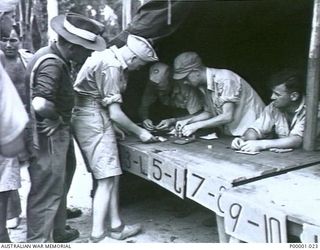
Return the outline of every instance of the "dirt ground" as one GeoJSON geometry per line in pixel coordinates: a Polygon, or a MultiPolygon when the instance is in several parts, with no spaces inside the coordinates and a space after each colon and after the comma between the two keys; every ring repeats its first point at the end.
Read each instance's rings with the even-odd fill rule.
{"type": "MultiPolygon", "coordinates": [[[[121,203],[121,213],[123,218],[126,223],[140,223],[144,226],[141,234],[127,239],[121,242],[136,243],[218,243],[218,236],[214,213],[203,207],[189,200],[182,200],[169,192],[154,184],[146,181],[127,173],[122,176],[121,183],[120,201],[121,203]]],[[[78,218],[68,220],[67,223],[80,231],[80,237],[73,242],[77,243],[83,243],[87,242],[90,234],[91,222],[91,200],[90,196],[91,184],[91,179],[85,168],[82,160],[79,156],[79,151],[76,150],[78,165],[68,197],[68,207],[74,207],[81,208],[83,212],[82,216],[78,218]]],[[[26,222],[25,209],[27,192],[30,186],[28,175],[27,168],[22,168],[22,188],[19,190],[23,207],[22,218],[22,222],[19,227],[10,231],[10,237],[13,242],[25,242],[26,236],[26,222]]],[[[107,238],[103,242],[105,243],[117,241],[107,238]]]]}

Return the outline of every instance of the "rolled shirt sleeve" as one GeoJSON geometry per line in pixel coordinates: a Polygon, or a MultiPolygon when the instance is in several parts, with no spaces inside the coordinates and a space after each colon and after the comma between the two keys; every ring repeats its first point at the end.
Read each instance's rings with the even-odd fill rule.
{"type": "Polygon", "coordinates": [[[235,79],[225,79],[227,80],[223,80],[222,84],[219,84],[218,82],[218,92],[220,103],[219,103],[221,107],[224,103],[230,102],[235,103],[236,103],[240,101],[241,93],[242,85],[241,87],[241,82],[235,79]]]}
{"type": "Polygon", "coordinates": [[[46,99],[55,103],[56,101],[56,96],[58,91],[59,85],[59,84],[62,80],[62,74],[63,70],[62,65],[61,65],[55,61],[57,59],[47,59],[46,62],[39,66],[38,70],[36,71],[38,72],[35,78],[33,90],[33,97],[41,97],[46,99]]]}
{"type": "Polygon", "coordinates": [[[273,128],[275,124],[275,122],[273,118],[272,109],[271,105],[268,105],[260,115],[259,117],[252,125],[248,127],[248,129],[252,129],[256,131],[259,136],[260,140],[262,137],[263,139],[266,134],[271,133],[273,128]]]}
{"type": "Polygon", "coordinates": [[[286,137],[292,135],[299,136],[303,137],[304,129],[305,117],[304,113],[297,117],[296,122],[290,127],[287,119],[283,113],[273,106],[273,103],[272,103],[266,107],[259,117],[249,128],[254,129],[258,133],[260,138],[264,138],[274,130],[278,137],[281,138],[286,137]]]}
{"type": "Polygon", "coordinates": [[[97,71],[95,74],[97,85],[100,91],[102,101],[102,105],[106,107],[111,104],[114,103],[122,103],[121,88],[122,81],[121,80],[121,73],[118,67],[109,67],[111,66],[102,68],[101,72],[97,71]]]}

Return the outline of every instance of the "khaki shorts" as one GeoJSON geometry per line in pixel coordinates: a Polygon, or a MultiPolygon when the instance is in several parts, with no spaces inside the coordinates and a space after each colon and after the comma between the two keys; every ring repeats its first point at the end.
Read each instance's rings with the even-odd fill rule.
{"type": "Polygon", "coordinates": [[[96,179],[102,179],[122,174],[119,157],[116,138],[109,115],[105,109],[94,107],[79,107],[75,106],[72,117],[72,124],[74,135],[78,143],[88,168],[93,174],[96,179]]]}

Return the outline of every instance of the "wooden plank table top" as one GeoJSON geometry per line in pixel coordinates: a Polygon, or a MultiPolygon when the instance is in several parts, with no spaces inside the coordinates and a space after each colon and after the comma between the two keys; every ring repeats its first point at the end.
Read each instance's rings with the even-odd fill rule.
{"type": "Polygon", "coordinates": [[[308,152],[300,149],[285,153],[277,153],[264,151],[256,155],[248,155],[236,153],[234,150],[230,149],[232,138],[220,138],[216,140],[207,140],[199,139],[195,142],[183,145],[178,145],[171,142],[176,138],[169,138],[167,142],[145,144],[141,143],[136,138],[128,137],[125,141],[121,141],[120,144],[148,154],[155,154],[181,164],[187,169],[195,169],[200,173],[205,173],[225,180],[234,185],[241,183],[246,180],[253,179],[272,174],[314,164],[320,163],[320,154],[317,152],[308,152]],[[207,148],[209,144],[213,147],[211,149],[207,148]]]}
{"type": "MultiPolygon", "coordinates": [[[[230,215],[229,206],[222,206],[221,199],[225,191],[240,186],[266,178],[271,179],[278,175],[292,171],[294,172],[300,169],[309,168],[313,165],[320,164],[320,156],[319,152],[309,152],[299,149],[285,153],[277,153],[264,151],[256,155],[247,155],[238,153],[230,148],[231,142],[233,138],[221,138],[214,140],[208,140],[198,139],[194,142],[188,144],[180,145],[174,144],[175,137],[166,137],[170,140],[163,142],[146,144],[142,143],[136,138],[128,137],[126,140],[119,143],[120,152],[122,163],[125,169],[144,178],[152,181],[174,193],[181,198],[189,198],[215,212],[217,216],[219,234],[220,242],[227,242],[227,236],[224,232],[224,221],[223,217],[230,215]],[[131,167],[126,169],[126,165],[131,167]]],[[[265,229],[260,232],[265,234],[267,231],[265,229]]],[[[281,187],[277,186],[280,191],[281,187]]]]}
{"type": "Polygon", "coordinates": [[[221,204],[224,210],[229,212],[225,214],[225,218],[226,232],[238,239],[250,242],[286,242],[287,230],[294,235],[299,237],[302,232],[302,242],[319,242],[320,236],[320,215],[319,211],[320,203],[320,164],[310,167],[250,183],[225,191],[222,195],[221,204]],[[274,224],[270,223],[271,217],[274,224]]]}

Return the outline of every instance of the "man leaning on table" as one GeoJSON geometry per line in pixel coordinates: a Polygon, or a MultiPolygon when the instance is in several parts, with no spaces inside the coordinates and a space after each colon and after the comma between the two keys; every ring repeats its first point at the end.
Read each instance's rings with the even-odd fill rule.
{"type": "Polygon", "coordinates": [[[264,110],[260,116],[245,132],[241,138],[235,138],[232,143],[232,148],[238,150],[249,152],[254,152],[271,149],[270,151],[281,152],[281,149],[297,148],[302,145],[306,112],[304,91],[305,87],[300,75],[292,69],[286,69],[271,77],[270,83],[272,88],[272,101],[264,110]]]}
{"type": "Polygon", "coordinates": [[[168,64],[157,62],[151,66],[149,70],[149,80],[144,91],[139,109],[139,114],[142,119],[143,126],[149,130],[157,129],[162,130],[170,128],[170,126],[175,125],[176,121],[187,119],[189,116],[201,111],[203,106],[201,101],[200,94],[196,89],[189,87],[171,79],[171,70],[168,64]],[[160,122],[156,125],[152,124],[156,120],[160,122]]]}
{"type": "Polygon", "coordinates": [[[151,44],[145,38],[129,34],[126,45],[120,48],[113,46],[101,52],[95,52],[89,57],[80,70],[75,83],[74,88],[76,95],[76,105],[73,111],[72,123],[76,139],[87,163],[88,168],[97,182],[97,188],[93,198],[92,207],[92,226],[91,235],[89,239],[89,243],[97,243],[102,241],[108,236],[113,239],[122,240],[135,235],[141,231],[141,224],[128,225],[124,223],[120,215],[119,200],[119,177],[122,173],[115,134],[115,125],[119,125],[123,128],[133,133],[143,142],[151,142],[157,139],[149,132],[133,123],[121,109],[122,95],[126,88],[128,71],[136,70],[150,62],[156,62],[158,58],[151,44]],[[106,230],[106,218],[108,218],[109,228],[106,230]]]}
{"type": "Polygon", "coordinates": [[[252,87],[241,77],[237,74],[229,70],[225,69],[209,68],[205,66],[197,53],[193,52],[184,52],[176,57],[174,64],[174,72],[173,79],[180,80],[185,84],[197,88],[202,92],[205,108],[203,112],[195,115],[189,119],[176,122],[176,129],[181,130],[184,136],[189,136],[200,129],[221,127],[224,134],[229,135],[238,136],[242,135],[252,122],[255,121],[265,106],[262,100],[252,87]]]}

